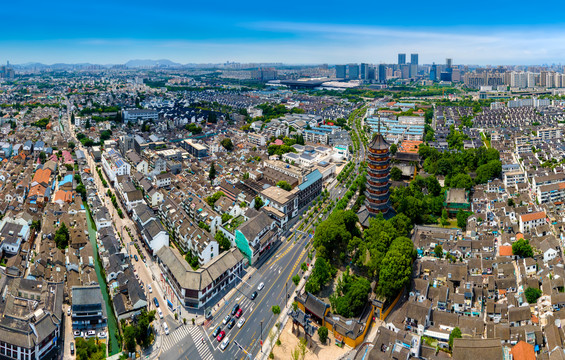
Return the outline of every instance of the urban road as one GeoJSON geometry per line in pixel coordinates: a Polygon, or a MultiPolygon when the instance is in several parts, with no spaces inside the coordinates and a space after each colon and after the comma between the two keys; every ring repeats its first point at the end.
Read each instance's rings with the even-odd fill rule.
{"type": "MultiPolygon", "coordinates": [[[[300,273],[303,261],[309,264],[307,244],[311,239],[312,226],[307,233],[285,231],[281,245],[257,269],[250,279],[244,282],[232,296],[219,302],[220,309],[215,315],[213,319],[201,326],[192,327],[189,334],[173,346],[161,353],[160,360],[169,360],[184,359],[188,360],[199,359],[207,360],[218,359],[255,359],[261,349],[260,342],[266,340],[278,317],[272,313],[272,306],[278,305],[282,310],[286,303],[287,295],[292,294],[296,287],[292,280],[293,276],[300,273]],[[245,319],[245,323],[240,329],[237,325],[238,319],[232,329],[222,322],[228,314],[232,319],[231,312],[236,303],[243,311],[241,317],[245,319]],[[229,339],[229,344],[225,350],[221,350],[219,341],[212,335],[217,326],[221,328],[229,339]],[[251,301],[251,295],[256,290],[258,294],[255,299],[251,301]],[[263,290],[258,290],[259,283],[264,283],[263,290]]],[[[329,188],[331,200],[340,198],[348,190],[342,185],[338,185],[329,188]]],[[[360,162],[364,159],[365,149],[361,142],[360,150],[355,159],[357,169],[360,162]]],[[[329,216],[330,210],[322,216],[322,220],[329,216]]],[[[174,331],[168,336],[176,336],[174,331]]],[[[302,222],[300,220],[295,228],[302,222]]]]}

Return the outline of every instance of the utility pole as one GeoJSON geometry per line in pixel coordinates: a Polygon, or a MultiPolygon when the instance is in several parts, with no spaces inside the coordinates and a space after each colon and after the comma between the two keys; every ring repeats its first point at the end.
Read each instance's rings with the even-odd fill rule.
{"type": "Polygon", "coordinates": [[[260,326],[261,324],[260,337],[261,351],[262,353],[262,347],[263,343],[262,336],[262,325],[263,321],[261,319],[260,326]]]}

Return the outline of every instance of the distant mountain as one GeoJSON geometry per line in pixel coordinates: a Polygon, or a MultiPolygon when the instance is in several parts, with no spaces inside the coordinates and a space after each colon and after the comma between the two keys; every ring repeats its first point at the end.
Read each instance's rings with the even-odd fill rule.
{"type": "Polygon", "coordinates": [[[125,66],[129,68],[150,67],[175,67],[182,66],[182,64],[176,63],[171,61],[167,59],[156,60],[146,59],[139,59],[135,60],[131,60],[125,63],[125,66]]]}

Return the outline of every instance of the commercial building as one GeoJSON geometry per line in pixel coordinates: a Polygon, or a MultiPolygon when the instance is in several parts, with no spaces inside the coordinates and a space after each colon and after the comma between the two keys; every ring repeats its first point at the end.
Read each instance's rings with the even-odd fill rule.
{"type": "Polygon", "coordinates": [[[73,330],[78,330],[82,331],[104,329],[107,325],[107,316],[105,303],[101,291],[100,286],[74,286],[72,289],[72,299],[71,314],[73,330]]]}
{"type": "Polygon", "coordinates": [[[250,265],[254,265],[259,259],[278,237],[278,229],[276,225],[276,221],[263,212],[258,212],[258,214],[254,217],[245,222],[242,226],[235,230],[235,243],[238,248],[247,258],[250,265]]]}
{"type": "Polygon", "coordinates": [[[169,284],[182,305],[186,308],[194,308],[198,309],[206,307],[209,302],[222,290],[229,290],[242,275],[243,265],[243,256],[238,249],[234,248],[224,252],[197,270],[193,270],[183,257],[177,250],[167,246],[161,248],[156,254],[162,274],[160,281],[169,284]]]}
{"type": "Polygon", "coordinates": [[[347,66],[345,65],[336,65],[336,78],[341,79],[345,79],[347,76],[346,72],[347,68],[347,66]]]}
{"type": "Polygon", "coordinates": [[[157,110],[145,109],[127,109],[122,112],[124,122],[135,122],[154,121],[158,120],[159,116],[157,110]]]}
{"type": "Polygon", "coordinates": [[[2,293],[2,300],[0,304],[0,358],[7,359],[21,359],[36,360],[54,357],[60,345],[62,321],[64,321],[62,312],[64,287],[62,283],[49,283],[45,281],[40,281],[13,277],[6,275],[0,279],[0,289],[2,293]]]}
{"type": "Polygon", "coordinates": [[[360,78],[360,68],[359,64],[349,64],[348,66],[349,74],[348,79],[352,80],[356,80],[360,78]]]}
{"type": "Polygon", "coordinates": [[[196,143],[189,139],[188,139],[181,141],[181,147],[185,149],[189,154],[197,158],[201,158],[209,156],[208,155],[207,148],[206,146],[202,144],[196,143]]]}
{"type": "Polygon", "coordinates": [[[398,54],[398,65],[401,65],[406,64],[406,54],[398,54]]]}

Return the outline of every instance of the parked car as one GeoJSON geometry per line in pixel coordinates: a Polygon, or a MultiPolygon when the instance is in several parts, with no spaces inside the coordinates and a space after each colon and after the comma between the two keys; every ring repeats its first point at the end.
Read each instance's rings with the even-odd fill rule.
{"type": "Polygon", "coordinates": [[[241,328],[244,324],[246,320],[244,320],[246,319],[242,317],[242,319],[241,317],[237,324],[238,328],[241,328]]]}
{"type": "Polygon", "coordinates": [[[70,316],[71,314],[71,308],[69,307],[67,311],[67,315],[70,316]]]}
{"type": "Polygon", "coordinates": [[[257,296],[258,295],[257,291],[254,291],[251,295],[251,300],[254,300],[257,296]]]}
{"type": "Polygon", "coordinates": [[[237,302],[233,307],[231,313],[232,316],[236,314],[235,313],[239,310],[239,305],[237,302]]]}
{"type": "Polygon", "coordinates": [[[150,284],[148,284],[147,287],[149,291],[149,293],[152,293],[152,288],[150,284]]]}
{"type": "Polygon", "coordinates": [[[264,284],[262,281],[258,286],[257,288],[259,292],[260,291],[264,288],[264,284]]]}
{"type": "Polygon", "coordinates": [[[166,335],[169,335],[169,330],[168,326],[166,322],[163,323],[163,328],[166,335]]]}
{"type": "Polygon", "coordinates": [[[211,320],[213,318],[211,310],[210,310],[206,313],[205,317],[207,320],[211,320]]]}
{"type": "Polygon", "coordinates": [[[223,320],[223,324],[226,325],[231,319],[230,315],[226,315],[224,319],[223,320]]]}
{"type": "Polygon", "coordinates": [[[102,331],[103,332],[99,332],[98,335],[99,338],[106,338],[107,335],[106,332],[102,331]]]}
{"type": "Polygon", "coordinates": [[[235,319],[231,319],[231,321],[229,322],[227,326],[228,326],[228,329],[232,329],[234,327],[235,323],[235,319]]]}
{"type": "Polygon", "coordinates": [[[77,330],[76,329],[73,333],[74,336],[76,337],[80,337],[81,335],[81,331],[77,330]]]}
{"type": "Polygon", "coordinates": [[[225,331],[222,330],[218,335],[216,339],[217,339],[218,342],[222,341],[222,339],[223,339],[225,335],[225,331]]]}
{"type": "Polygon", "coordinates": [[[90,336],[95,336],[96,334],[95,330],[89,330],[88,329],[87,336],[92,337],[90,336]]]}
{"type": "Polygon", "coordinates": [[[219,325],[214,331],[212,334],[213,337],[217,337],[221,330],[221,328],[219,325]]]}
{"type": "Polygon", "coordinates": [[[157,312],[158,314],[160,319],[163,319],[163,313],[161,309],[159,308],[158,307],[157,312]]]}
{"type": "Polygon", "coordinates": [[[235,315],[236,318],[240,318],[243,312],[242,308],[241,310],[240,308],[235,315]]]}
{"type": "Polygon", "coordinates": [[[153,300],[155,305],[158,309],[159,306],[159,303],[156,297],[155,296],[153,300]]]}
{"type": "Polygon", "coordinates": [[[222,351],[226,349],[229,344],[229,337],[226,337],[222,342],[220,346],[220,348],[222,351]]]}
{"type": "Polygon", "coordinates": [[[138,261],[138,257],[135,253],[134,258],[137,262],[138,261]]]}
{"type": "Polygon", "coordinates": [[[71,355],[74,355],[75,350],[74,348],[74,344],[72,341],[70,344],[70,351],[71,355]]]}

